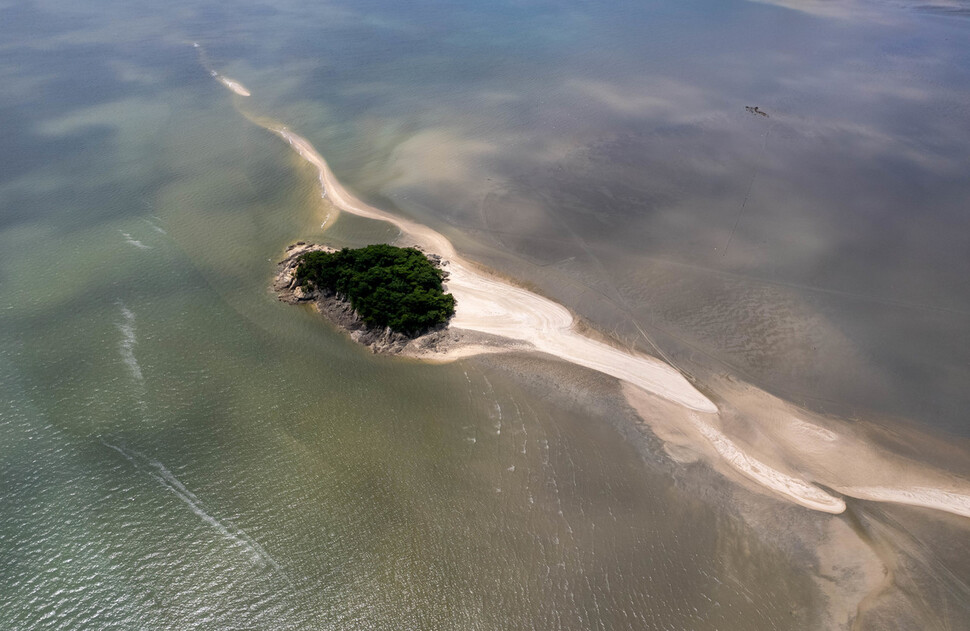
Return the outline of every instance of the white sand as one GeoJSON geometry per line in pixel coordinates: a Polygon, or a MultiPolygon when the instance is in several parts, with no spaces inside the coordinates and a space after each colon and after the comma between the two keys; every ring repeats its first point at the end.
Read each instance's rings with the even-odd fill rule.
{"type": "MultiPolygon", "coordinates": [[[[923,462],[917,461],[879,446],[867,433],[851,423],[814,414],[746,384],[716,381],[708,385],[726,401],[715,422],[731,433],[733,441],[740,452],[748,457],[756,457],[766,466],[785,470],[800,477],[807,483],[821,484],[839,494],[872,501],[897,503],[944,511],[970,518],[970,481],[923,462]]],[[[719,450],[719,454],[735,466],[734,458],[719,450]]],[[[930,441],[930,450],[937,447],[930,441]]]]}
{"type": "Polygon", "coordinates": [[[236,94],[242,96],[251,96],[251,93],[240,83],[223,75],[215,75],[220,82],[236,94]]]}
{"type": "Polygon", "coordinates": [[[676,453],[683,452],[679,460],[691,462],[701,455],[726,477],[756,483],[758,489],[810,509],[833,514],[844,512],[846,505],[841,497],[828,493],[791,471],[782,470],[782,465],[775,466],[754,455],[757,450],[731,439],[717,427],[720,414],[700,414],[660,400],[637,388],[624,383],[623,390],[629,403],[660,439],[676,453]]]}
{"type": "Polygon", "coordinates": [[[837,490],[847,495],[865,500],[903,504],[939,510],[963,516],[970,517],[970,494],[925,487],[898,488],[880,487],[839,487],[837,490]]]}
{"type": "Polygon", "coordinates": [[[789,475],[762,462],[738,448],[736,444],[710,425],[702,421],[694,414],[690,414],[691,420],[700,433],[710,442],[719,455],[733,467],[744,475],[765,487],[805,507],[824,512],[836,514],[844,512],[846,508],[845,501],[805,481],[789,475]]]}

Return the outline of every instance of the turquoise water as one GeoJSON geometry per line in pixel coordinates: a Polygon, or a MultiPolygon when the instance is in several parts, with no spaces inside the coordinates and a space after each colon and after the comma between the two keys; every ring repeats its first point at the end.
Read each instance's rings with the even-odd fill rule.
{"type": "Polygon", "coordinates": [[[370,355],[307,311],[278,303],[267,287],[282,250],[296,238],[355,246],[396,237],[385,225],[343,216],[324,233],[316,178],[277,137],[248,122],[241,112],[274,117],[308,137],[361,196],[444,229],[469,254],[533,284],[623,338],[640,325],[691,370],[735,373],[821,406],[897,416],[936,430],[964,436],[966,325],[964,177],[967,21],[893,8],[890,21],[824,18],[759,4],[618,4],[607,11],[585,3],[260,4],[40,3],[0,3],[0,565],[0,627],[7,629],[814,629],[831,627],[832,586],[852,585],[850,574],[825,578],[814,547],[833,520],[898,550],[907,563],[892,607],[874,603],[871,629],[898,605],[903,628],[962,628],[967,560],[935,547],[961,539],[962,524],[856,505],[845,518],[824,517],[734,488],[700,465],[676,465],[649,434],[640,434],[613,381],[525,356],[434,366],[370,355]],[[211,65],[250,88],[252,98],[233,97],[201,68],[192,41],[204,43],[211,65]],[[770,119],[743,111],[760,104],[770,119]],[[845,172],[864,158],[869,170],[845,172]]]}

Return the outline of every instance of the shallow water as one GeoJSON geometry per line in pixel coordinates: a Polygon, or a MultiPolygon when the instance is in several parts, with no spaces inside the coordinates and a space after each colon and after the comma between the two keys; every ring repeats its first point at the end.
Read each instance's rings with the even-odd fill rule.
{"type": "Polygon", "coordinates": [[[966,621],[966,562],[911,543],[960,541],[962,523],[860,508],[844,518],[824,518],[729,486],[700,465],[674,465],[657,441],[639,434],[612,381],[546,362],[475,360],[439,367],[370,356],[307,312],[278,303],[266,288],[281,249],[297,238],[356,245],[395,238],[389,226],[343,216],[324,235],[317,179],[275,136],[247,122],[234,105],[284,121],[313,140],[360,195],[448,231],[468,253],[542,289],[603,327],[632,338],[636,325],[690,370],[734,373],[820,407],[892,414],[963,436],[968,296],[960,276],[966,183],[955,166],[965,157],[967,22],[893,8],[890,22],[822,19],[770,5],[620,4],[607,11],[580,3],[261,5],[107,3],[93,7],[43,2],[0,4],[3,90],[0,100],[0,625],[7,629],[183,628],[340,629],[823,629],[829,605],[811,544],[833,519],[912,554],[914,583],[958,585],[917,608],[928,628],[966,621]],[[203,42],[213,65],[254,92],[248,99],[233,96],[201,69],[192,41],[203,42]],[[760,104],[770,119],[743,111],[760,104]]]}

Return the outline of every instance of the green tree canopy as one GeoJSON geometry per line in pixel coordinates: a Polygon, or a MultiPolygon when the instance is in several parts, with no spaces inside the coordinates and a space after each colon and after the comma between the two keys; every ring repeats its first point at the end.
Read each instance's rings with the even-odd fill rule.
{"type": "Polygon", "coordinates": [[[453,295],[444,293],[442,285],[443,273],[429,261],[425,255],[417,249],[378,244],[356,249],[345,248],[333,253],[314,251],[301,255],[294,275],[303,288],[328,290],[347,300],[366,324],[374,326],[386,326],[397,332],[414,335],[446,322],[454,314],[455,302],[453,295]]]}

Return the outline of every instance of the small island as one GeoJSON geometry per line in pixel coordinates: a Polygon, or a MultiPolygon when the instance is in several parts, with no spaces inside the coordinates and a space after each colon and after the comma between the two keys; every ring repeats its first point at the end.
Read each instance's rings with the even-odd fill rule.
{"type": "Polygon", "coordinates": [[[375,352],[416,355],[438,351],[441,344],[451,347],[458,339],[458,334],[447,335],[447,324],[455,312],[455,298],[443,288],[449,274],[441,268],[448,263],[435,254],[426,254],[416,247],[401,247],[379,244],[356,249],[345,248],[338,250],[324,246],[299,242],[288,247],[273,286],[280,300],[291,304],[310,303],[337,325],[350,333],[352,339],[369,347],[375,352]]]}
{"type": "Polygon", "coordinates": [[[382,329],[386,327],[395,332],[410,336],[415,336],[446,323],[455,312],[455,297],[443,291],[444,272],[419,250],[381,244],[355,249],[345,248],[337,252],[313,251],[299,255],[294,277],[304,292],[320,291],[330,292],[347,301],[365,324],[382,329]]]}

